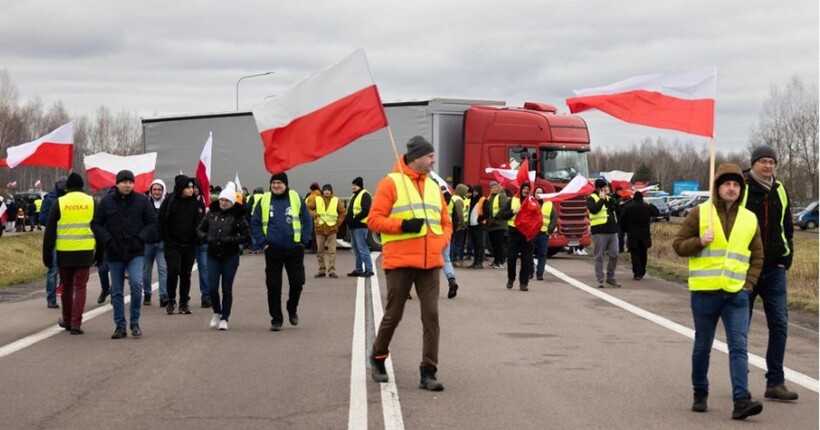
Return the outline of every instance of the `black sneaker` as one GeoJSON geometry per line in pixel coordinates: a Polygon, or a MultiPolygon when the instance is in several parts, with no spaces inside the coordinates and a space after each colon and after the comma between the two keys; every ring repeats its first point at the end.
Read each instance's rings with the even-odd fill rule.
{"type": "Polygon", "coordinates": [[[734,404],[734,408],[732,414],[732,419],[738,420],[742,420],[750,416],[756,415],[762,412],[763,406],[760,402],[752,400],[750,397],[745,399],[741,399],[735,400],[734,404]]]}
{"type": "Polygon", "coordinates": [[[84,331],[79,327],[72,327],[70,330],[70,334],[73,335],[80,335],[84,334],[84,331]]]}
{"type": "Polygon", "coordinates": [[[187,303],[183,303],[185,304],[180,304],[179,309],[179,313],[182,314],[190,314],[192,313],[187,303]]]}
{"type": "Polygon", "coordinates": [[[606,284],[608,284],[616,288],[620,288],[622,286],[614,279],[610,279],[606,281],[606,284]]]}
{"type": "Polygon", "coordinates": [[[448,279],[449,290],[448,288],[447,298],[450,299],[455,298],[457,294],[457,291],[459,287],[457,283],[456,282],[455,278],[448,279]]]}
{"type": "Polygon", "coordinates": [[[210,308],[212,307],[212,303],[210,299],[209,298],[207,299],[203,299],[201,303],[201,308],[210,308]]]}
{"type": "Polygon", "coordinates": [[[174,314],[175,308],[176,308],[176,304],[175,300],[171,299],[169,299],[166,306],[165,307],[167,314],[170,315],[174,314]]]}
{"type": "Polygon", "coordinates": [[[376,358],[371,355],[370,359],[371,369],[371,376],[374,381],[380,383],[385,383],[389,381],[389,377],[386,371],[385,364],[386,357],[382,358],[376,358]]]}
{"type": "Polygon", "coordinates": [[[295,313],[290,313],[289,316],[289,321],[292,326],[297,326],[299,323],[299,318],[297,314],[295,313]]]}
{"type": "Polygon", "coordinates": [[[524,292],[528,291],[528,285],[526,284],[521,284],[520,287],[520,291],[526,291],[524,292]]]}
{"type": "Polygon", "coordinates": [[[281,331],[282,327],[282,322],[280,321],[272,321],[271,324],[270,331],[274,331],[276,332],[281,331]]]}
{"type": "Polygon", "coordinates": [[[369,278],[374,276],[376,274],[372,271],[368,271],[361,275],[363,277],[369,278]]]}
{"type": "Polygon", "coordinates": [[[70,331],[71,327],[70,326],[66,321],[61,318],[59,318],[58,321],[58,326],[66,330],[66,331],[70,331]]]}
{"type": "Polygon", "coordinates": [[[126,338],[127,336],[127,332],[125,327],[117,327],[114,332],[111,336],[111,339],[119,339],[126,338]]]}
{"type": "Polygon", "coordinates": [[[508,289],[512,289],[514,285],[514,281],[508,281],[506,285],[507,290],[508,289]]]}
{"type": "Polygon", "coordinates": [[[47,308],[52,309],[58,309],[59,307],[59,306],[56,301],[52,301],[47,303],[47,308]]]}
{"type": "Polygon", "coordinates": [[[97,299],[97,303],[99,304],[103,304],[106,300],[109,294],[109,290],[105,289],[102,289],[97,299]]]}
{"type": "Polygon", "coordinates": [[[419,389],[425,389],[431,391],[440,391],[444,390],[444,386],[436,380],[436,374],[437,368],[433,366],[420,366],[420,378],[419,389]]]}
{"type": "Polygon", "coordinates": [[[358,277],[363,275],[365,273],[354,270],[346,275],[349,277],[358,277]]]}
{"type": "Polygon", "coordinates": [[[151,306],[152,304],[152,295],[150,294],[146,294],[145,296],[144,294],[143,306],[151,306]]]}
{"type": "Polygon", "coordinates": [[[169,299],[167,295],[160,295],[160,301],[159,305],[162,307],[166,307],[168,305],[169,301],[169,299]]]}
{"type": "Polygon", "coordinates": [[[142,336],[142,332],[138,324],[132,324],[130,325],[132,336],[135,337],[140,337],[142,336]]]}

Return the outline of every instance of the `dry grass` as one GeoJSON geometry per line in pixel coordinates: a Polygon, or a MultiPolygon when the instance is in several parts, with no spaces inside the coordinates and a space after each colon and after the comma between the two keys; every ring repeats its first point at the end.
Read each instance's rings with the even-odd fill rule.
{"type": "Polygon", "coordinates": [[[42,262],[42,244],[43,236],[42,232],[32,232],[12,236],[4,235],[0,238],[0,274],[0,288],[26,282],[45,277],[47,271],[42,262]]]}
{"type": "MultiPolygon", "coordinates": [[[[787,280],[789,309],[814,313],[818,313],[818,239],[802,236],[794,236],[795,255],[792,266],[787,273],[787,280]]],[[[685,283],[687,279],[688,259],[679,257],[675,254],[671,246],[673,239],[679,228],[679,224],[659,223],[651,224],[653,246],[648,253],[648,269],[653,273],[666,279],[673,280],[685,283]]],[[[630,260],[627,254],[626,261],[630,260]]]]}

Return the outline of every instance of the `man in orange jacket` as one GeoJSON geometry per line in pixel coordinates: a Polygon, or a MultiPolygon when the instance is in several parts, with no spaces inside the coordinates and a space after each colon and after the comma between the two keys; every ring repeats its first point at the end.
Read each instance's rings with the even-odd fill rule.
{"type": "Polygon", "coordinates": [[[380,182],[373,200],[367,223],[369,228],[375,233],[380,233],[382,240],[382,266],[385,272],[387,288],[387,302],[382,320],[372,349],[371,362],[372,379],[377,382],[388,382],[385,362],[389,354],[389,344],[402,317],[406,301],[414,283],[419,298],[423,328],[423,352],[420,367],[420,388],[439,392],[445,388],[436,379],[439,339],[438,306],[440,271],[444,264],[442,252],[452,234],[452,223],[447,211],[447,206],[437,184],[428,176],[435,162],[434,146],[421,136],[415,136],[407,142],[407,152],[395,165],[392,173],[380,182]]]}

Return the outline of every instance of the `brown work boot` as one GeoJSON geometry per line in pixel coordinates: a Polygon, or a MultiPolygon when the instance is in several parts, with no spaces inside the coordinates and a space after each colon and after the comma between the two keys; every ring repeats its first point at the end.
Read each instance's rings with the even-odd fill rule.
{"type": "Polygon", "coordinates": [[[768,399],[772,399],[786,401],[792,401],[797,400],[799,396],[798,393],[790,391],[784,384],[781,384],[773,387],[768,387],[765,392],[764,397],[768,399]]]}

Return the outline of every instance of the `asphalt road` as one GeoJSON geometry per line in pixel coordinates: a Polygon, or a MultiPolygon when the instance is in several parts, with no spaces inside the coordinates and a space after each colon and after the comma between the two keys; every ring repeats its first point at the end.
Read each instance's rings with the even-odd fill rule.
{"type": "MultiPolygon", "coordinates": [[[[763,400],[764,412],[741,423],[730,420],[732,406],[727,354],[713,349],[708,414],[691,413],[690,357],[692,344],[688,293],[685,287],[651,277],[632,282],[628,267],[620,265],[618,275],[624,288],[599,290],[595,287],[591,257],[561,256],[550,260],[547,281],[531,281],[529,293],[504,289],[506,271],[458,269],[459,297],[449,301],[443,288],[440,303],[441,338],[439,379],[447,389],[437,394],[418,389],[418,365],[421,358],[421,327],[417,300],[410,301],[391,345],[391,384],[372,383],[365,361],[385,295],[384,272],[369,280],[345,277],[354,260],[349,251],[340,251],[337,264],[340,279],[313,279],[317,264],[313,254],[306,257],[308,280],[302,298],[299,327],[285,326],[281,332],[270,332],[264,284],[263,256],[243,256],[235,288],[235,304],[228,332],[209,330],[210,310],[194,308],[192,315],[168,315],[157,306],[143,308],[142,339],[110,340],[114,327],[109,305],[96,306],[99,283],[92,275],[83,336],[72,336],[56,327],[59,311],[46,309],[41,289],[0,305],[0,427],[7,429],[147,429],[343,429],[347,428],[440,429],[715,429],[738,428],[816,429],[818,425],[818,334],[815,328],[791,326],[786,362],[790,388],[800,394],[800,401],[791,404],[763,400]]],[[[766,372],[755,366],[766,353],[765,315],[756,312],[750,333],[750,390],[762,401],[766,372]]]]}

